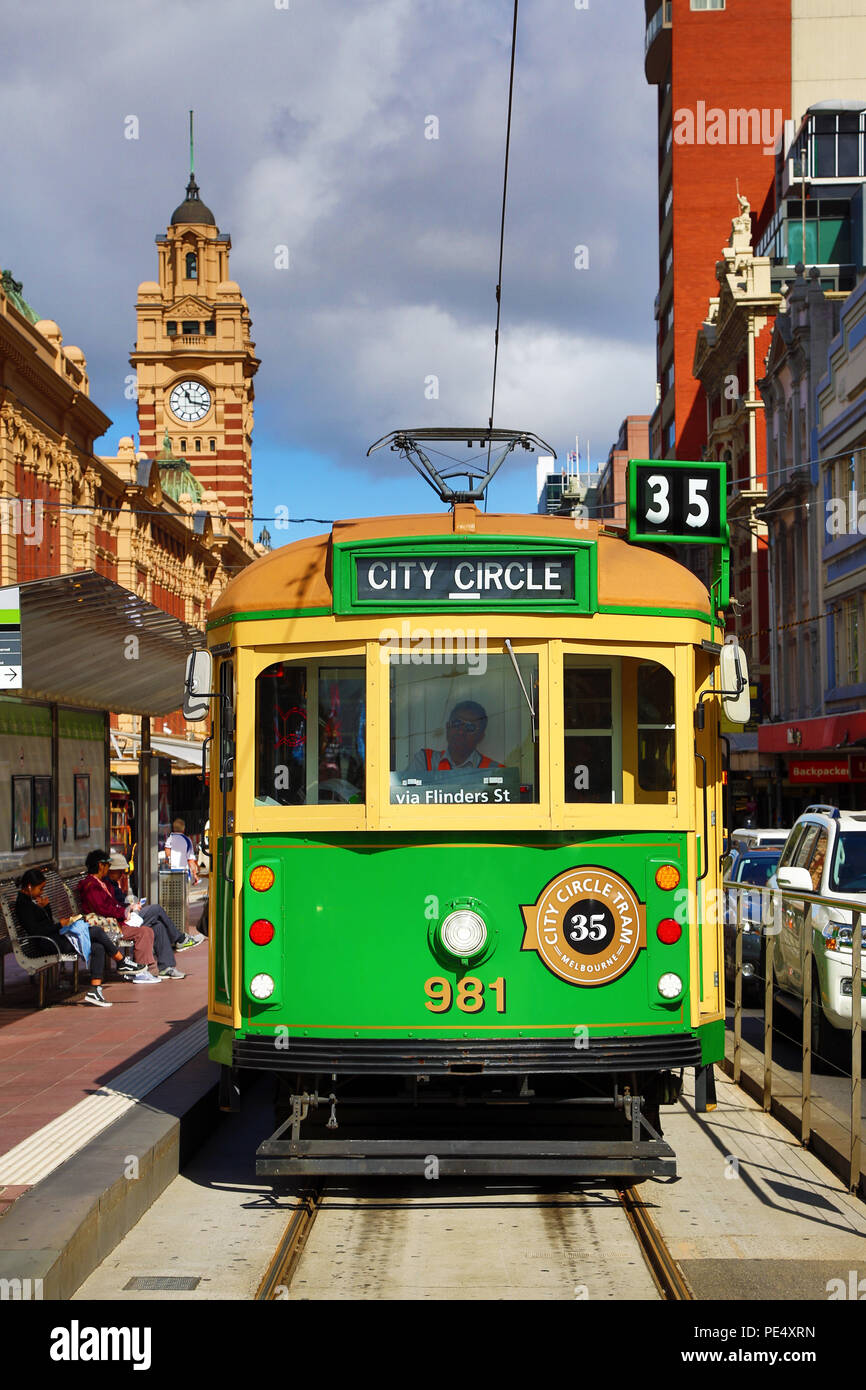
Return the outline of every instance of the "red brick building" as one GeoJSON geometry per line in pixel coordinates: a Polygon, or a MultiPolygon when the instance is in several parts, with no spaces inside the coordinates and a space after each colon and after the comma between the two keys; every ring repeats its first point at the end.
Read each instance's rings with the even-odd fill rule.
{"type": "Polygon", "coordinates": [[[706,408],[701,385],[692,375],[696,329],[705,316],[707,299],[715,293],[714,264],[728,227],[738,186],[759,219],[769,216],[774,177],[774,153],[783,122],[792,115],[792,0],[763,0],[757,9],[753,0],[723,0],[722,7],[702,0],[646,0],[646,78],[658,88],[659,177],[659,292],[656,305],[660,403],[652,419],[651,444],[654,457],[700,458],[706,438],[706,408]]]}

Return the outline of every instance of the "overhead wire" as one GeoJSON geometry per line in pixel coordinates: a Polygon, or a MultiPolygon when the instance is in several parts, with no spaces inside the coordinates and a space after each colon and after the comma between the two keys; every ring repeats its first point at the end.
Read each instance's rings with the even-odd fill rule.
{"type": "MultiPolygon", "coordinates": [[[[496,289],[496,319],[494,341],[494,355],[489,426],[492,435],[488,439],[487,466],[489,473],[495,410],[496,387],[501,317],[501,296],[508,175],[513,99],[513,94],[518,16],[518,0],[514,1],[506,134],[499,246],[498,274],[496,289]]],[[[484,490],[484,510],[487,510],[487,488],[484,490]]]]}

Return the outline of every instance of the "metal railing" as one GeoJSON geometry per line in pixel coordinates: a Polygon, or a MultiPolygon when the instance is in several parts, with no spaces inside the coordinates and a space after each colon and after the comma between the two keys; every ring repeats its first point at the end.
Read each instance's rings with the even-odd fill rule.
{"type": "MultiPolygon", "coordinates": [[[[850,1144],[848,1159],[848,1186],[854,1192],[860,1185],[862,1116],[862,949],[866,912],[862,898],[827,897],[797,889],[771,889],[725,880],[723,886],[727,908],[733,894],[736,901],[734,983],[733,1081],[738,1085],[742,1074],[743,940],[746,925],[742,913],[744,895],[759,895],[762,909],[760,924],[748,923],[749,931],[757,931],[764,947],[763,1108],[769,1112],[773,1096],[774,982],[775,945],[782,928],[781,921],[786,902],[793,900],[803,905],[803,925],[799,942],[800,1004],[802,1011],[801,1126],[800,1141],[807,1146],[812,1132],[813,993],[812,944],[814,933],[822,929],[812,921],[814,907],[852,913],[851,926],[834,922],[836,929],[851,933],[850,1144]]],[[[780,1035],[795,1043],[799,1040],[778,1030],[780,1035]]],[[[822,1062],[833,1064],[829,1057],[821,1057],[822,1062]]]]}

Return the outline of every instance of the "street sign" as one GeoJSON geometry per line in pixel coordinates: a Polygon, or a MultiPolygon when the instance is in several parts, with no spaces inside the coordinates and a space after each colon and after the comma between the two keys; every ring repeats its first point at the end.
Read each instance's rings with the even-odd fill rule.
{"type": "Polygon", "coordinates": [[[23,684],[22,675],[23,670],[20,613],[20,592],[18,587],[0,588],[0,689],[21,689],[23,684]]]}

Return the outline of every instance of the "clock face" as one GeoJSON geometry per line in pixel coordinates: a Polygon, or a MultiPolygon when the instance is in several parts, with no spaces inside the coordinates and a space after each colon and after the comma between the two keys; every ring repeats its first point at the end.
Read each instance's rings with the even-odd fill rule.
{"type": "Polygon", "coordinates": [[[194,380],[181,381],[172,389],[169,400],[170,408],[177,419],[187,423],[201,421],[209,411],[211,404],[210,393],[204,385],[194,380]]]}

